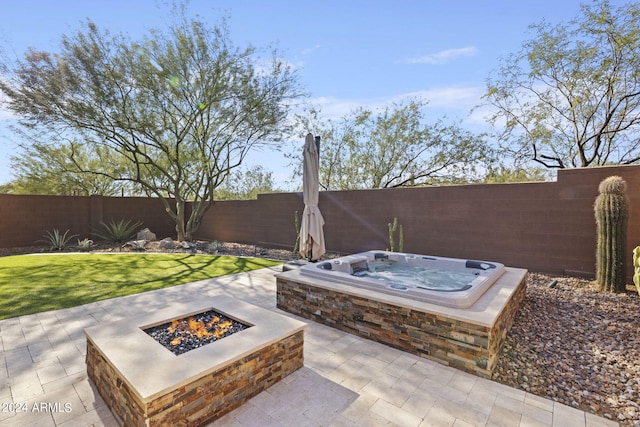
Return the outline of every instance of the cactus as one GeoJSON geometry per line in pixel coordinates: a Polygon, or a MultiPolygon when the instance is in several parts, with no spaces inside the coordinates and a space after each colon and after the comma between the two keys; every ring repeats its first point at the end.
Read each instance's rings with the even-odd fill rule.
{"type": "Polygon", "coordinates": [[[639,246],[634,249],[633,253],[633,257],[634,273],[633,280],[634,282],[639,295],[640,295],[640,246],[639,246]]]}
{"type": "Polygon", "coordinates": [[[299,251],[300,237],[300,223],[299,212],[295,210],[294,219],[294,223],[296,231],[296,239],[295,244],[293,249],[293,253],[297,253],[299,251]]]}
{"type": "Polygon", "coordinates": [[[397,218],[394,218],[393,223],[388,223],[389,235],[389,241],[390,247],[387,249],[392,252],[393,252],[395,248],[394,245],[394,234],[396,230],[398,225],[397,222],[397,218]]]}
{"type": "Polygon", "coordinates": [[[613,292],[624,292],[626,288],[626,237],[628,217],[628,205],[626,193],[626,182],[618,176],[612,176],[603,180],[598,187],[600,193],[595,202],[594,209],[597,228],[596,283],[599,290],[613,292]]]}
{"type": "Polygon", "coordinates": [[[388,223],[389,233],[389,240],[390,248],[388,248],[389,251],[394,252],[395,246],[394,235],[396,231],[399,231],[399,240],[398,249],[401,253],[403,250],[403,246],[404,242],[403,235],[403,228],[401,224],[398,224],[397,218],[394,217],[393,223],[388,223]]]}

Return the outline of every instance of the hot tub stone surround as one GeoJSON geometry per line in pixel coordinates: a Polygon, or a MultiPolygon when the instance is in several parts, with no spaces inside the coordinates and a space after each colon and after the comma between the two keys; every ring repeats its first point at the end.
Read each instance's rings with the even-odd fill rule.
{"type": "Polygon", "coordinates": [[[392,296],[383,293],[355,288],[307,277],[295,270],[277,275],[277,307],[288,312],[325,324],[350,333],[368,338],[480,376],[489,378],[497,363],[499,352],[526,290],[526,270],[507,268],[502,277],[469,309],[454,309],[392,296]]]}
{"type": "Polygon", "coordinates": [[[294,319],[227,297],[216,297],[209,301],[178,304],[165,310],[96,326],[85,330],[87,341],[87,373],[119,423],[124,426],[165,426],[170,425],[193,426],[205,425],[239,406],[247,400],[303,366],[303,345],[305,324],[294,319]],[[252,327],[179,356],[175,355],[146,334],[143,329],[169,320],[212,309],[253,325],[252,327]]]}

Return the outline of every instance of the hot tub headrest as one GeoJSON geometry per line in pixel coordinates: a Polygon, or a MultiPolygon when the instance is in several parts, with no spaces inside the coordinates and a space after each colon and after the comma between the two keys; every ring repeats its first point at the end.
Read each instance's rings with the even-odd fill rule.
{"type": "Polygon", "coordinates": [[[482,270],[495,269],[497,265],[488,262],[471,260],[467,260],[465,264],[466,269],[467,268],[480,269],[482,270]]]}
{"type": "Polygon", "coordinates": [[[317,264],[317,268],[319,268],[325,270],[332,270],[332,266],[330,262],[322,262],[324,263],[317,264]]]}

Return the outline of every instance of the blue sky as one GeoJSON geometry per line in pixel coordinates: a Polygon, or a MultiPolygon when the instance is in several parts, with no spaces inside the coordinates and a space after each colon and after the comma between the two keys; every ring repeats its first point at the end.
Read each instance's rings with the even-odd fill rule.
{"type": "MultiPolygon", "coordinates": [[[[229,17],[230,37],[237,46],[277,47],[287,61],[298,69],[301,84],[310,95],[310,102],[320,107],[326,116],[340,117],[359,107],[377,108],[409,96],[421,96],[429,101],[426,116],[435,119],[446,116],[453,121],[461,120],[464,127],[474,131],[486,130],[481,111],[470,116],[470,109],[478,104],[485,88],[485,80],[498,65],[500,57],[519,50],[523,41],[530,37],[528,25],[544,20],[552,23],[567,22],[579,14],[581,1],[567,0],[502,0],[330,0],[316,1],[296,0],[268,1],[246,0],[190,0],[189,11],[212,23],[224,16],[229,17]]],[[[154,0],[0,0],[0,42],[9,55],[22,57],[28,46],[41,50],[56,51],[61,35],[77,30],[86,18],[113,33],[124,32],[137,39],[149,28],[160,26],[169,19],[170,2],[154,0]]],[[[14,117],[0,108],[0,184],[10,181],[9,158],[15,151],[16,136],[6,129],[14,117]]],[[[272,171],[281,188],[290,174],[282,152],[261,152],[249,159],[248,165],[259,164],[272,171]]],[[[291,141],[286,150],[300,150],[304,141],[291,141]]],[[[622,5],[623,1],[610,1],[615,5],[622,5]]]]}

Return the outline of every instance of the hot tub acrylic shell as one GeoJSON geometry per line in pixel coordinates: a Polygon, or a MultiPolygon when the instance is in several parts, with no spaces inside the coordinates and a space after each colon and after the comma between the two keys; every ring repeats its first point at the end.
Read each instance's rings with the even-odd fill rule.
{"type": "Polygon", "coordinates": [[[504,272],[505,268],[503,264],[495,262],[451,258],[405,253],[372,250],[367,252],[350,255],[326,261],[306,265],[300,268],[300,273],[306,276],[313,277],[331,282],[375,291],[453,308],[470,308],[504,272]],[[472,274],[476,277],[463,290],[451,291],[436,290],[398,286],[391,281],[357,276],[353,273],[366,269],[371,264],[383,260],[411,266],[458,272],[467,272],[472,274]]]}

